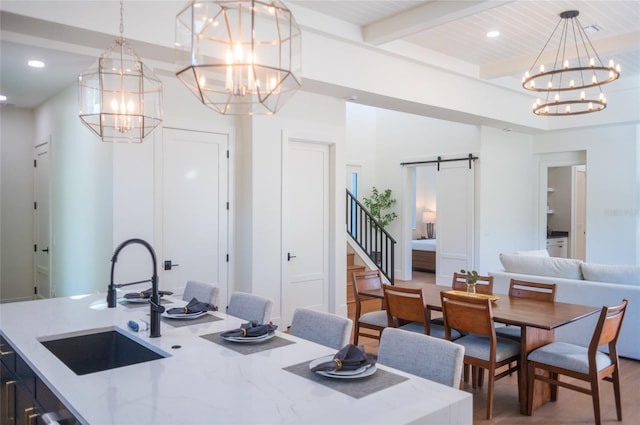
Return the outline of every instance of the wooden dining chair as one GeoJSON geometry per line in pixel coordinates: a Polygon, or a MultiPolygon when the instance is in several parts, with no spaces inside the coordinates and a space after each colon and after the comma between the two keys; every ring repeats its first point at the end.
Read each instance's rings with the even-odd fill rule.
{"type": "MultiPolygon", "coordinates": [[[[486,369],[488,373],[488,382],[486,416],[487,421],[492,418],[495,381],[512,373],[519,370],[520,344],[510,339],[497,337],[495,331],[491,301],[487,299],[449,293],[443,290],[440,294],[445,326],[445,337],[450,340],[454,329],[467,334],[455,340],[455,343],[465,347],[464,363],[476,368],[486,369]],[[500,372],[496,371],[504,366],[508,366],[500,372]]],[[[476,386],[476,375],[472,374],[473,386],[476,386]]]]}
{"type": "Polygon", "coordinates": [[[304,308],[295,308],[290,328],[290,334],[307,340],[339,350],[349,343],[353,324],[353,321],[349,318],[330,313],[304,308]]]}
{"type": "Polygon", "coordinates": [[[612,382],[616,406],[617,420],[622,421],[622,407],[621,403],[619,362],[616,345],[624,317],[628,301],[624,299],[621,304],[610,307],[603,306],[588,348],[563,342],[553,342],[532,351],[527,357],[529,381],[527,390],[528,394],[528,402],[527,411],[528,415],[533,415],[533,399],[535,380],[549,383],[551,387],[551,401],[557,401],[558,386],[591,395],[596,425],[601,424],[600,399],[600,393],[599,384],[601,380],[612,382]],[[560,375],[587,382],[590,388],[560,380],[560,375]],[[599,351],[599,346],[607,344],[610,354],[599,351]],[[548,372],[548,375],[535,372],[541,370],[548,372]]]}
{"type": "Polygon", "coordinates": [[[382,309],[382,300],[362,295],[361,291],[382,289],[383,282],[381,274],[379,270],[368,270],[352,273],[353,288],[355,301],[354,334],[353,341],[357,346],[360,335],[379,340],[382,330],[386,328],[388,323],[387,312],[382,309]],[[372,303],[376,303],[378,308],[374,311],[363,312],[363,304],[366,303],[367,308],[370,308],[372,303]],[[369,329],[376,332],[361,332],[361,328],[369,329]]]}
{"type": "MultiPolygon", "coordinates": [[[[525,298],[538,300],[545,302],[555,302],[556,294],[556,284],[532,282],[511,279],[509,289],[509,297],[525,298]]],[[[521,328],[518,326],[509,325],[495,328],[497,336],[505,337],[513,339],[517,341],[521,341],[521,328]]]]}
{"type": "MultiPolygon", "coordinates": [[[[385,284],[383,288],[389,327],[397,327],[408,331],[422,333],[439,338],[445,338],[444,326],[430,324],[428,318],[428,313],[421,288],[410,288],[387,285],[385,284]]],[[[455,331],[452,331],[452,340],[461,335],[455,331]]]]}
{"type": "MultiPolygon", "coordinates": [[[[476,293],[480,294],[491,295],[493,294],[493,284],[494,276],[479,276],[476,285],[476,293]]],[[[466,274],[458,273],[454,273],[452,279],[452,289],[460,291],[467,291],[466,274]]]]}
{"type": "Polygon", "coordinates": [[[386,328],[382,333],[378,353],[378,363],[385,365],[455,388],[461,388],[461,374],[463,365],[464,347],[449,341],[442,339],[407,331],[402,329],[386,328]]]}

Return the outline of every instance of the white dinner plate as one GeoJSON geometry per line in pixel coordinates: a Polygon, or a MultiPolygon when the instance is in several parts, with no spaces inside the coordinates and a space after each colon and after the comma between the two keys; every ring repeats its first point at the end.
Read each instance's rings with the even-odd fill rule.
{"type": "MultiPolygon", "coordinates": [[[[374,374],[377,369],[375,365],[369,364],[364,366],[357,369],[344,371],[320,371],[314,372],[320,375],[331,378],[344,379],[352,379],[366,377],[374,374]]],[[[328,356],[322,357],[314,360],[310,362],[309,367],[311,369],[322,363],[330,361],[334,358],[333,354],[328,356]]]]}
{"type": "Polygon", "coordinates": [[[173,319],[188,320],[195,319],[201,317],[208,313],[205,311],[202,312],[186,314],[184,313],[174,314],[170,314],[167,312],[162,313],[162,316],[169,319],[173,319]]]}
{"type": "Polygon", "coordinates": [[[124,297],[120,298],[120,301],[128,303],[149,303],[150,299],[148,298],[129,298],[124,297]]]}
{"type": "Polygon", "coordinates": [[[276,335],[275,332],[271,332],[261,336],[251,337],[221,337],[227,341],[243,343],[251,343],[262,342],[268,340],[272,338],[276,335]]]}

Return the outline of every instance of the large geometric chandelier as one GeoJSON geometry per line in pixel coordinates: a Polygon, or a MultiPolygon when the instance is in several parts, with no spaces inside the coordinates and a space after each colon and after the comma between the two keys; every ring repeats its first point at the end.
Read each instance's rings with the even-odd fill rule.
{"type": "Polygon", "coordinates": [[[600,111],[606,108],[606,99],[602,91],[601,86],[616,80],[620,75],[620,65],[615,65],[611,59],[606,67],[589,39],[585,30],[578,20],[579,11],[575,10],[561,12],[559,21],[550,37],[528,72],[523,76],[522,85],[527,90],[546,93],[545,99],[537,99],[533,106],[533,111],[536,115],[547,116],[563,116],[585,114],[600,111]],[[557,40],[557,48],[554,61],[551,67],[546,68],[543,62],[545,50],[553,39],[557,40]]]}
{"type": "Polygon", "coordinates": [[[79,116],[83,123],[101,138],[103,142],[116,142],[139,143],[162,122],[162,83],[147,66],[142,63],[123,36],[123,2],[120,1],[120,36],[100,57],[94,67],[79,75],[78,79],[79,99],[79,116]]]}
{"type": "Polygon", "coordinates": [[[177,76],[198,98],[203,104],[222,114],[237,115],[274,114],[301,86],[301,32],[290,10],[279,0],[221,0],[215,1],[193,0],[176,16],[176,48],[179,55],[177,76]]]}

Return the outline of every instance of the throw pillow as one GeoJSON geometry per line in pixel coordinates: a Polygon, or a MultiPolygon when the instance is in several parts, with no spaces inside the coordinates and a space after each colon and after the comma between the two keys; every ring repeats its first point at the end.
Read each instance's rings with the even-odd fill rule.
{"type": "Polygon", "coordinates": [[[581,260],[553,257],[547,257],[507,254],[500,254],[500,259],[505,271],[515,273],[573,279],[583,280],[580,266],[582,262],[581,260]]]}
{"type": "Polygon", "coordinates": [[[600,282],[616,283],[634,285],[640,285],[640,266],[626,265],[613,265],[586,263],[582,263],[581,268],[585,280],[600,282]]]}
{"type": "Polygon", "coordinates": [[[549,252],[545,249],[541,249],[539,250],[535,250],[517,251],[513,253],[516,255],[525,255],[529,256],[546,257],[550,257],[549,252]]]}

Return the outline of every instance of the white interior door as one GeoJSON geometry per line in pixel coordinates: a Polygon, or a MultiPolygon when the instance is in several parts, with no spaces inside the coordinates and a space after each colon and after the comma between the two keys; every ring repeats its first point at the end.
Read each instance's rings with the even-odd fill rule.
{"type": "Polygon", "coordinates": [[[35,186],[34,190],[35,200],[35,215],[34,219],[35,227],[35,254],[34,269],[35,283],[34,298],[47,298],[55,296],[50,284],[50,260],[51,256],[50,247],[50,167],[49,153],[50,145],[47,140],[35,147],[35,175],[34,182],[35,186]]]}
{"type": "Polygon", "coordinates": [[[474,185],[474,169],[469,169],[469,161],[458,161],[454,162],[442,163],[436,177],[437,183],[436,203],[437,207],[436,233],[437,237],[436,280],[438,284],[450,285],[453,273],[463,269],[474,269],[473,249],[474,185]]]}
{"type": "Polygon", "coordinates": [[[163,287],[181,290],[188,280],[197,280],[218,285],[220,289],[219,302],[222,310],[226,305],[228,290],[227,286],[228,223],[227,201],[228,197],[228,161],[227,157],[228,135],[165,128],[163,132],[162,151],[162,257],[158,259],[162,277],[163,287]]]}
{"type": "Polygon", "coordinates": [[[329,187],[330,157],[329,146],[325,144],[285,140],[286,147],[283,160],[283,229],[284,283],[282,301],[283,324],[289,325],[295,307],[304,307],[329,312],[329,225],[329,187]]]}

